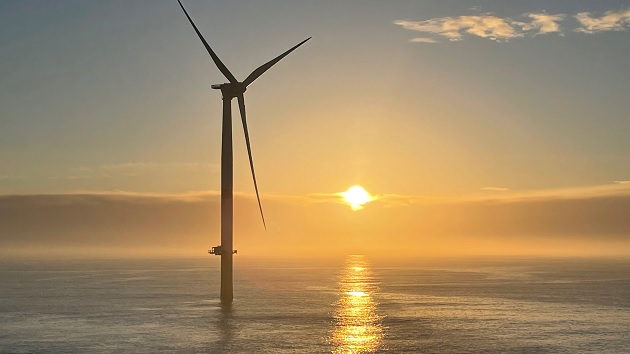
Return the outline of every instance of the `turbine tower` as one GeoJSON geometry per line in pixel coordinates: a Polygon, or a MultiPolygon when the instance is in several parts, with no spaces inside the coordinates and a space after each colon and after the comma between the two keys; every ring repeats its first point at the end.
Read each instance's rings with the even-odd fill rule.
{"type": "Polygon", "coordinates": [[[233,98],[237,98],[241,117],[252,176],[263,225],[266,231],[266,225],[260,199],[254,168],[247,124],[244,97],[244,93],[249,85],[279,61],[311,38],[311,36],[270,61],[257,68],[244,80],[239,82],[218,57],[203,37],[180,1],[178,0],[179,4],[199,38],[207,50],[215,64],[227,79],[228,83],[210,85],[214,89],[220,89],[222,94],[223,106],[222,135],[221,164],[221,246],[212,247],[209,253],[221,256],[221,285],[220,296],[222,303],[230,304],[233,299],[233,254],[237,253],[233,248],[233,154],[231,102],[233,98]]]}

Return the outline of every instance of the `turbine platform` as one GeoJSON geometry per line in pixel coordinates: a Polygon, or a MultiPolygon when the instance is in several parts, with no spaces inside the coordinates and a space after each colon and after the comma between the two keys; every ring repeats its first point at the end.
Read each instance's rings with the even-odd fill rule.
{"type": "MultiPolygon", "coordinates": [[[[210,254],[218,255],[218,256],[222,255],[222,246],[220,245],[218,246],[213,247],[207,252],[210,254]]],[[[237,254],[237,250],[233,250],[232,253],[233,254],[237,254]]]]}

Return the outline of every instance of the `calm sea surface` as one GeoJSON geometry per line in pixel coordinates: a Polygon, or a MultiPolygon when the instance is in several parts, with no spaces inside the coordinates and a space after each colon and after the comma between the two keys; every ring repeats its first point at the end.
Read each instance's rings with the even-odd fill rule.
{"type": "Polygon", "coordinates": [[[458,260],[376,261],[360,255],[337,261],[280,261],[235,259],[235,301],[232,309],[222,308],[218,300],[219,284],[219,259],[210,258],[181,260],[31,261],[0,261],[0,352],[119,353],[159,352],[218,353],[363,353],[380,352],[403,353],[630,353],[630,262],[587,260],[458,260]]]}

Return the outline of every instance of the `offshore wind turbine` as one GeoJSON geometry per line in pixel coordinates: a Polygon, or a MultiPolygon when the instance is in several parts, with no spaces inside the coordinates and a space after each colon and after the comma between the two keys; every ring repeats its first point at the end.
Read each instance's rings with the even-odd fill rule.
{"type": "Polygon", "coordinates": [[[267,230],[260,198],[255,173],[247,125],[245,108],[244,93],[249,85],[279,61],[310,39],[310,37],[268,62],[255,69],[245,80],[239,82],[213,51],[192,20],[180,0],[177,0],[187,18],[217,67],[229,82],[227,83],[210,85],[212,89],[221,89],[223,105],[222,132],[221,169],[221,246],[212,247],[209,253],[221,256],[221,284],[220,297],[222,302],[228,304],[233,301],[233,256],[236,252],[233,248],[233,154],[231,102],[233,98],[237,98],[241,117],[252,176],[259,208],[264,228],[267,230]]]}

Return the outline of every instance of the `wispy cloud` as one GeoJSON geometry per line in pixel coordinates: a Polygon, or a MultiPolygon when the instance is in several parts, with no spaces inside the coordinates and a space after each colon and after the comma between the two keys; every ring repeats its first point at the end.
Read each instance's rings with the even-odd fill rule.
{"type": "Polygon", "coordinates": [[[96,166],[84,166],[77,168],[71,170],[68,175],[54,177],[56,178],[79,179],[107,178],[114,177],[137,177],[149,173],[153,173],[161,171],[176,171],[197,172],[204,171],[217,172],[219,167],[215,164],[211,164],[194,162],[176,162],[166,163],[144,162],[125,162],[127,163],[111,164],[96,166]]]}
{"type": "Polygon", "coordinates": [[[410,40],[411,42],[422,43],[437,43],[438,41],[432,38],[422,37],[418,37],[410,40]]]}
{"type": "MultiPolygon", "coordinates": [[[[586,200],[602,198],[615,198],[619,197],[630,198],[630,181],[620,180],[610,184],[571,188],[566,188],[515,192],[506,187],[489,186],[481,188],[482,191],[499,192],[490,194],[475,194],[460,196],[412,195],[400,194],[377,194],[371,196],[375,199],[373,204],[388,207],[451,205],[481,204],[508,204],[526,202],[539,202],[573,200],[586,200]]],[[[321,193],[317,194],[310,194],[304,197],[272,196],[276,199],[291,200],[307,205],[322,203],[347,204],[339,193],[321,193]]]]}
{"type": "Polygon", "coordinates": [[[524,30],[528,31],[531,30],[538,30],[537,34],[543,34],[559,32],[561,31],[560,25],[559,23],[567,16],[563,14],[550,15],[545,13],[533,13],[528,15],[531,21],[524,30]]]}
{"type": "Polygon", "coordinates": [[[488,203],[505,204],[528,201],[549,201],[572,200],[581,200],[603,198],[630,197],[630,181],[621,180],[610,184],[571,188],[566,188],[530,191],[518,192],[511,192],[508,188],[502,187],[485,187],[480,189],[488,191],[506,192],[487,197],[487,195],[477,195],[453,197],[438,197],[403,195],[384,195],[379,198],[387,202],[391,199],[396,201],[405,200],[409,203],[401,203],[401,205],[416,204],[456,204],[479,203],[477,202],[488,203]]]}
{"type": "Polygon", "coordinates": [[[449,17],[438,18],[422,21],[400,20],[394,21],[394,23],[406,29],[421,32],[429,33],[442,36],[446,38],[450,41],[459,41],[463,39],[463,34],[468,33],[480,37],[495,40],[506,40],[522,36],[515,28],[509,24],[507,20],[493,15],[483,15],[479,16],[471,16],[449,17]]]}
{"type": "Polygon", "coordinates": [[[500,192],[509,191],[509,188],[501,187],[483,187],[482,190],[487,191],[495,191],[500,192]]]}
{"type": "Polygon", "coordinates": [[[613,11],[608,11],[604,13],[604,15],[597,17],[588,12],[579,13],[574,17],[580,22],[580,27],[574,30],[577,32],[592,33],[607,31],[624,31],[630,29],[630,8],[613,11]]]}
{"type": "MultiPolygon", "coordinates": [[[[450,41],[461,41],[467,36],[478,37],[503,42],[514,39],[554,33],[563,34],[562,22],[569,16],[565,14],[549,14],[545,12],[531,12],[516,17],[524,20],[513,19],[509,17],[503,17],[490,13],[478,15],[469,15],[454,17],[444,17],[418,21],[410,20],[397,20],[393,23],[405,29],[443,37],[450,41]]],[[[579,22],[579,27],[573,30],[574,32],[593,33],[607,31],[624,31],[630,29],[630,8],[617,10],[609,11],[600,16],[596,16],[589,12],[579,13],[573,16],[579,22]]],[[[430,37],[418,37],[410,40],[411,42],[426,43],[437,43],[438,41],[430,37]]]]}
{"type": "Polygon", "coordinates": [[[21,180],[26,179],[26,177],[19,175],[4,174],[0,174],[0,180],[21,180]]]}

